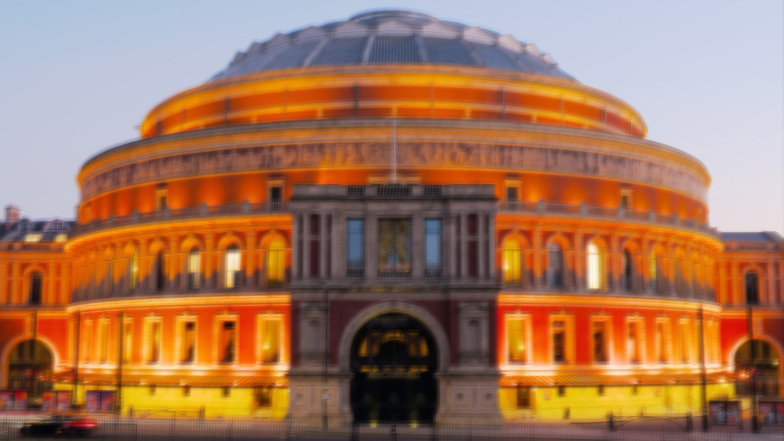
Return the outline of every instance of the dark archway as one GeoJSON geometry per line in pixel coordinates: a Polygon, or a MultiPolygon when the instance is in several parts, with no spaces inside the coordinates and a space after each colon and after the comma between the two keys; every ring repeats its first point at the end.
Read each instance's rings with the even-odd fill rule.
{"type": "Polygon", "coordinates": [[[38,341],[31,340],[22,341],[12,349],[8,359],[8,384],[6,385],[8,389],[25,390],[28,392],[28,401],[32,401],[40,397],[43,392],[50,389],[51,385],[40,380],[40,376],[51,374],[53,367],[53,355],[46,345],[38,341]]]}
{"type": "Polygon", "coordinates": [[[734,360],[735,370],[739,379],[736,385],[736,391],[738,395],[747,396],[751,395],[751,381],[755,382],[756,393],[767,396],[778,397],[779,385],[779,365],[781,361],[778,352],[774,346],[763,340],[753,340],[754,357],[752,362],[751,352],[752,341],[746,341],[735,351],[734,360]]]}
{"type": "Polygon", "coordinates": [[[353,374],[350,393],[352,411],[355,421],[371,424],[394,421],[416,423],[429,423],[433,421],[437,405],[437,381],[434,375],[438,367],[438,356],[434,338],[424,324],[410,316],[398,313],[390,313],[375,317],[363,325],[354,338],[351,348],[351,369],[353,374]]]}

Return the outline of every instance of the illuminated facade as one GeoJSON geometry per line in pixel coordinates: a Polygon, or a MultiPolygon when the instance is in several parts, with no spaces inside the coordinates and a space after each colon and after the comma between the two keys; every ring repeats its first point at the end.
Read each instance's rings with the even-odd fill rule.
{"type": "Polygon", "coordinates": [[[88,390],[114,391],[122,413],[151,411],[165,399],[169,408],[203,409],[207,416],[237,415],[313,417],[328,414],[331,420],[387,420],[456,422],[468,417],[498,421],[536,415],[545,418],[595,418],[610,412],[684,412],[701,409],[703,369],[708,398],[733,396],[746,393],[741,381],[752,365],[746,340],[753,328],[767,393],[779,395],[784,384],[780,361],[784,339],[784,239],[776,233],[720,233],[707,225],[709,173],[699,160],[677,149],[646,140],[645,121],[630,105],[604,92],[582,85],[557,67],[550,56],[509,36],[408,11],[378,11],[285,34],[254,44],[208,82],[171,97],[154,108],[141,124],[141,139],[99,153],[84,164],[77,177],[81,192],[77,222],[27,223],[10,207],[0,241],[0,387],[29,390],[33,400],[46,388],[74,392],[73,401],[82,406],[88,390]],[[754,305],[749,328],[748,303],[754,305]]]}

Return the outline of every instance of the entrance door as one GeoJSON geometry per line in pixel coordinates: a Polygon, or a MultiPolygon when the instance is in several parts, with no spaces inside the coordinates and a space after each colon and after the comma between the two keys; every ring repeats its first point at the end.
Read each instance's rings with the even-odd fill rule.
{"type": "Polygon", "coordinates": [[[353,373],[350,393],[352,410],[355,421],[370,424],[395,421],[415,423],[432,422],[437,405],[437,382],[434,376],[437,366],[436,348],[431,334],[422,323],[410,316],[394,313],[379,316],[371,320],[362,327],[354,338],[351,355],[351,366],[353,373]]]}
{"type": "Polygon", "coordinates": [[[28,392],[28,400],[35,402],[39,400],[43,392],[50,389],[51,385],[40,381],[40,377],[51,373],[53,366],[53,358],[52,354],[46,346],[39,341],[27,340],[20,343],[11,351],[8,362],[8,383],[6,387],[10,389],[25,390],[28,392]]]}

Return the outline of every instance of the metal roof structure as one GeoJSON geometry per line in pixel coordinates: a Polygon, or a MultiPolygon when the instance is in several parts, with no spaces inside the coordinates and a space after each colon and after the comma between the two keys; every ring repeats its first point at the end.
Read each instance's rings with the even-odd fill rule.
{"type": "Polygon", "coordinates": [[[311,26],[284,34],[280,33],[263,42],[254,42],[247,51],[237,53],[229,65],[211,78],[215,81],[262,72],[324,66],[392,65],[438,65],[471,67],[543,75],[574,81],[573,77],[560,69],[549,54],[542,54],[534,44],[526,44],[509,35],[503,35],[487,29],[450,21],[444,21],[423,13],[400,10],[380,10],[355,15],[347,20],[332,22],[318,26],[311,26]]]}
{"type": "Polygon", "coordinates": [[[784,242],[784,238],[776,232],[721,232],[721,240],[726,243],[730,242],[735,243],[769,243],[784,242]]]}

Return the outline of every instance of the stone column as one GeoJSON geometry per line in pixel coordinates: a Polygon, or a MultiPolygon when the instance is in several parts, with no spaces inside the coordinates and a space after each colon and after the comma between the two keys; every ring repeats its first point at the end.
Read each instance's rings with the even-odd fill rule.
{"type": "Polygon", "coordinates": [[[585,256],[586,252],[584,240],[584,230],[578,229],[575,234],[575,289],[578,291],[583,291],[587,289],[587,275],[586,258],[585,256]]]}
{"type": "Polygon", "coordinates": [[[619,237],[617,233],[613,232],[611,236],[610,255],[610,263],[611,272],[610,270],[612,286],[611,291],[617,292],[621,291],[620,276],[620,270],[619,237]]]}
{"type": "MultiPolygon", "coordinates": [[[[487,267],[489,272],[487,277],[492,280],[496,280],[497,277],[496,272],[497,269],[496,264],[496,239],[497,235],[496,228],[496,216],[491,212],[488,217],[489,223],[488,228],[489,236],[487,239],[487,245],[486,249],[488,261],[487,267]]],[[[524,249],[521,249],[521,259],[524,258],[524,249]]],[[[521,271],[521,278],[525,276],[521,271]]]]}
{"type": "Polygon", "coordinates": [[[319,267],[319,276],[321,279],[325,279],[329,277],[327,273],[328,259],[329,257],[327,253],[329,248],[328,243],[331,239],[328,235],[328,229],[327,227],[328,223],[328,214],[321,213],[319,219],[320,224],[319,227],[319,267]]]}
{"type": "Polygon", "coordinates": [[[310,278],[310,230],[311,218],[312,213],[302,213],[303,224],[302,227],[302,278],[305,279],[310,278]]]}
{"type": "Polygon", "coordinates": [[[767,265],[767,277],[768,285],[766,296],[766,303],[769,305],[776,305],[776,300],[775,279],[776,273],[773,259],[769,258],[767,265]]]}
{"type": "Polygon", "coordinates": [[[176,258],[179,256],[179,243],[178,236],[172,234],[169,239],[169,252],[164,257],[164,271],[166,267],[168,263],[168,273],[166,286],[168,290],[172,291],[178,288],[177,280],[178,274],[178,268],[180,264],[180,259],[176,258]]]}
{"type": "Polygon", "coordinates": [[[139,239],[139,271],[137,287],[137,292],[151,291],[146,283],[148,276],[148,263],[149,259],[148,252],[148,237],[143,237],[139,239]]]}
{"type": "Polygon", "coordinates": [[[56,280],[56,267],[57,262],[53,260],[49,262],[48,280],[47,285],[47,298],[41,303],[48,305],[52,305],[56,304],[55,294],[56,280]]]}
{"type": "Polygon", "coordinates": [[[214,288],[213,272],[214,272],[213,266],[214,262],[215,246],[215,232],[212,229],[205,234],[205,246],[206,250],[205,255],[204,274],[205,280],[205,288],[214,288]]]}
{"type": "Polygon", "coordinates": [[[724,305],[731,304],[728,297],[727,286],[727,267],[723,260],[717,260],[716,265],[719,277],[718,298],[719,296],[718,303],[724,305]]]}
{"type": "Polygon", "coordinates": [[[732,304],[737,305],[746,303],[745,298],[743,298],[743,291],[740,289],[741,287],[739,279],[739,263],[736,259],[731,262],[732,273],[731,274],[731,290],[730,295],[733,300],[732,304]]]}
{"type": "Polygon", "coordinates": [[[544,281],[543,266],[543,232],[541,226],[535,226],[533,233],[533,255],[534,277],[534,283],[535,289],[542,289],[545,285],[544,281]]]}
{"type": "Polygon", "coordinates": [[[8,279],[9,281],[8,272],[8,265],[5,259],[0,259],[0,304],[6,304],[10,303],[9,299],[8,286],[8,279]]]}
{"type": "Polygon", "coordinates": [[[21,264],[18,260],[14,260],[12,266],[12,284],[11,303],[16,304],[21,302],[21,264]]]}
{"type": "Polygon", "coordinates": [[[467,278],[468,274],[468,252],[467,223],[468,215],[464,213],[457,214],[460,218],[459,227],[459,231],[458,231],[460,243],[460,264],[459,273],[461,278],[467,278]]]}
{"type": "Polygon", "coordinates": [[[245,231],[246,239],[246,245],[245,274],[244,286],[251,288],[257,286],[255,279],[256,276],[255,271],[257,265],[255,261],[257,256],[257,252],[256,248],[257,238],[256,230],[252,229],[248,229],[245,231]]]}
{"type": "Polygon", "coordinates": [[[419,279],[424,278],[424,264],[425,266],[424,257],[425,252],[424,245],[424,220],[422,214],[413,216],[411,228],[411,253],[410,260],[412,274],[411,275],[413,279],[419,279]]]}

